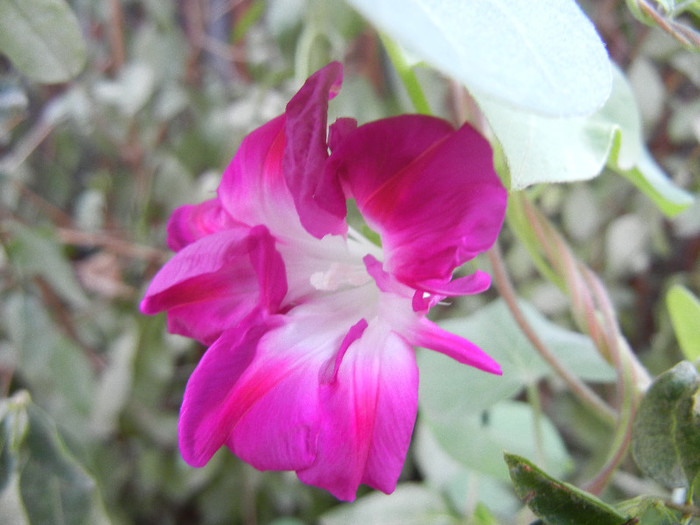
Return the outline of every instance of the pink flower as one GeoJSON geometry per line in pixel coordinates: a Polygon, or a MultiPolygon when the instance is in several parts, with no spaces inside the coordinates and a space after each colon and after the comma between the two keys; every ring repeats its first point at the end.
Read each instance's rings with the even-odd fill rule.
{"type": "Polygon", "coordinates": [[[179,421],[179,444],[184,459],[193,466],[203,466],[223,444],[241,459],[262,470],[294,470],[303,482],[321,487],[343,500],[353,500],[361,482],[387,493],[394,491],[408,448],[417,411],[418,374],[413,346],[426,347],[483,370],[500,375],[499,366],[475,344],[444,331],[425,317],[431,307],[446,297],[483,292],[489,285],[489,276],[481,272],[453,280],[453,270],[493,244],[502,224],[507,195],[494,171],[489,144],[467,124],[456,131],[444,120],[420,115],[404,115],[359,126],[352,119],[340,119],[331,127],[327,144],[327,103],[339,91],[343,67],[333,62],[309,78],[282,115],[249,134],[226,170],[215,198],[201,204],[178,208],[168,224],[168,244],[177,253],[155,276],[140,307],[147,315],[167,310],[169,331],[197,339],[209,346],[187,384],[179,421]],[[381,237],[381,248],[346,224],[346,200],[353,198],[367,225],[381,237]]]}

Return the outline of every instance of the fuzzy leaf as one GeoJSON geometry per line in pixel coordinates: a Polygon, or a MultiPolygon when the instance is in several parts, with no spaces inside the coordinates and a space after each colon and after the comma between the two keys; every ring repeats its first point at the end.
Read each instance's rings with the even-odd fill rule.
{"type": "Polygon", "coordinates": [[[66,2],[62,0],[3,0],[0,4],[0,52],[6,54],[18,69],[35,80],[48,83],[65,82],[79,73],[84,65],[86,57],[86,49],[77,19],[66,2]]]}
{"type": "Polygon", "coordinates": [[[598,175],[607,166],[625,176],[656,203],[665,214],[673,216],[689,206],[693,200],[690,194],[674,185],[654,162],[646,150],[642,140],[641,122],[635,98],[630,86],[620,70],[613,67],[614,78],[612,94],[604,106],[596,113],[587,117],[551,118],[524,111],[517,111],[501,103],[477,97],[480,106],[501,144],[510,169],[510,189],[517,190],[538,183],[567,182],[590,179],[598,175]]]}
{"type": "Polygon", "coordinates": [[[647,392],[638,409],[634,420],[631,445],[634,458],[641,470],[658,482],[670,487],[689,487],[700,470],[700,416],[697,405],[700,388],[700,376],[694,366],[688,361],[683,361],[657,378],[647,392]]]}
{"type": "Polygon", "coordinates": [[[592,495],[581,490],[574,486],[551,477],[526,459],[506,452],[504,456],[517,494],[523,499],[535,514],[547,523],[559,525],[626,525],[630,519],[617,512],[614,508],[592,495]]]}
{"type": "Polygon", "coordinates": [[[610,94],[611,84],[610,64],[605,48],[593,26],[573,0],[560,0],[533,3],[527,0],[483,0],[466,2],[430,0],[348,0],[352,5],[408,51],[464,84],[471,92],[526,110],[554,116],[587,115],[601,107],[610,94]]]}

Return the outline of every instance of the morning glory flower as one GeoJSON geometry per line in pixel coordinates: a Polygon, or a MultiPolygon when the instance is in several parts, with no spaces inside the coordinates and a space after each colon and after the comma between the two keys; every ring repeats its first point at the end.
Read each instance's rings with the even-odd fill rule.
{"type": "Polygon", "coordinates": [[[426,317],[430,308],[445,298],[481,292],[489,286],[490,278],[483,271],[453,279],[455,269],[491,247],[502,225],[507,195],[493,168],[490,144],[467,124],[456,130],[446,121],[425,115],[403,115],[358,126],[353,119],[340,119],[327,129],[327,103],[340,89],[342,66],[333,62],[310,77],[287,106],[285,113],[248,135],[224,173],[216,197],[201,204],[176,209],[168,224],[168,245],[177,254],[156,274],[140,307],[147,315],[166,310],[169,331],[199,340],[208,347],[186,386],[179,421],[179,447],[189,465],[204,466],[224,444],[237,456],[260,470],[294,470],[302,482],[324,488],[342,500],[353,500],[360,483],[390,494],[395,488],[409,445],[417,411],[418,377],[414,347],[427,347],[490,373],[500,374],[499,366],[475,344],[441,329],[426,317]],[[345,220],[350,199],[382,244],[371,242],[345,220]]]}

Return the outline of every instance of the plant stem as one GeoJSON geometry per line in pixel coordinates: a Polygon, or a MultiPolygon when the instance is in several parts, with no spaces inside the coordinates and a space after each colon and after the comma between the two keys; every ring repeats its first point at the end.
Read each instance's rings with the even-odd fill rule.
{"type": "Polygon", "coordinates": [[[605,422],[610,425],[616,425],[617,415],[598,395],[561,363],[535,332],[528,322],[518,304],[514,288],[506,271],[501,252],[499,247],[496,243],[488,253],[493,272],[493,276],[499,291],[515,320],[525,335],[539,353],[566,383],[574,394],[587,406],[605,422]]]}
{"type": "Polygon", "coordinates": [[[400,47],[384,34],[379,34],[382,42],[398,74],[402,81],[417,112],[428,115],[432,115],[431,109],[412,67],[405,58],[404,54],[400,47]]]}

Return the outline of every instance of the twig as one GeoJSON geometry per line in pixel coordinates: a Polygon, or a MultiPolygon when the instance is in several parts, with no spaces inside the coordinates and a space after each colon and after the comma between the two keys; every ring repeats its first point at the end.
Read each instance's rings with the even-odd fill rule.
{"type": "Polygon", "coordinates": [[[668,19],[663,16],[646,0],[637,0],[640,10],[654,20],[657,25],[672,36],[683,45],[700,48],[700,35],[691,28],[668,19]]]}
{"type": "Polygon", "coordinates": [[[111,236],[104,232],[94,233],[59,227],[56,231],[58,237],[63,243],[73,245],[95,247],[102,247],[121,255],[132,258],[145,260],[149,262],[162,264],[170,258],[170,254],[166,251],[138,244],[111,236]]]}

